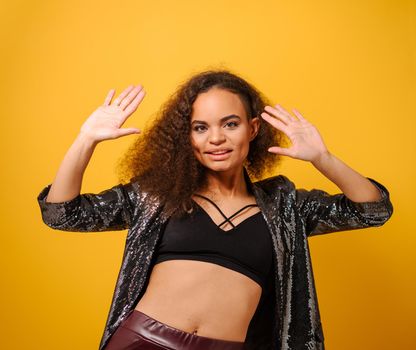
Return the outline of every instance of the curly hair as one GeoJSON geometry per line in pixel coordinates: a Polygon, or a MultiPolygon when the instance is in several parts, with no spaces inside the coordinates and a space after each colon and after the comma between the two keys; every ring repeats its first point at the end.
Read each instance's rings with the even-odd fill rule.
{"type": "Polygon", "coordinates": [[[264,174],[272,170],[280,161],[279,155],[268,152],[270,146],[280,146],[285,142],[284,134],[271,126],[260,117],[266,105],[271,105],[269,99],[244,79],[226,69],[204,71],[194,75],[180,85],[177,89],[161,107],[150,127],[146,127],[119,161],[117,169],[121,182],[138,180],[141,190],[154,196],[164,204],[164,213],[169,216],[180,217],[196,207],[191,195],[207,186],[205,168],[195,157],[191,143],[191,117],[193,104],[199,94],[207,91],[214,87],[224,89],[238,95],[244,106],[248,119],[259,117],[260,125],[258,133],[254,139],[250,142],[248,155],[243,165],[251,179],[260,180],[264,174]]]}

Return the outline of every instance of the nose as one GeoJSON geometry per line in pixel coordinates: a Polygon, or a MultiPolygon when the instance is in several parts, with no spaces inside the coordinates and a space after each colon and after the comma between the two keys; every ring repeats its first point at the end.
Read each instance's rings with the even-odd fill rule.
{"type": "Polygon", "coordinates": [[[213,144],[220,144],[225,141],[225,137],[223,133],[222,132],[221,128],[213,128],[210,133],[209,138],[209,142],[213,144]]]}

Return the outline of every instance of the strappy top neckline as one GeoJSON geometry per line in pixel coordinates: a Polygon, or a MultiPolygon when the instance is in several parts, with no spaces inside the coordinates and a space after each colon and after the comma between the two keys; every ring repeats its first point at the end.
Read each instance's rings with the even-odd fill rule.
{"type": "Polygon", "coordinates": [[[243,207],[233,214],[227,218],[227,217],[223,212],[218,206],[218,205],[209,198],[205,196],[198,194],[195,193],[194,195],[205,199],[209,201],[210,203],[214,205],[214,206],[221,214],[225,219],[224,221],[217,225],[219,229],[223,224],[225,224],[227,221],[233,228],[237,227],[229,220],[232,218],[242,211],[243,210],[249,207],[258,207],[258,205],[256,204],[249,204],[243,207]]]}

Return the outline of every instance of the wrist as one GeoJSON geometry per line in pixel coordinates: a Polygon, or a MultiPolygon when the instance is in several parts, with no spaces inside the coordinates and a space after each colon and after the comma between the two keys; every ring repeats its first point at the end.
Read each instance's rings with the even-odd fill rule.
{"type": "Polygon", "coordinates": [[[80,133],[77,135],[76,142],[80,143],[85,146],[89,148],[95,148],[98,143],[99,142],[95,140],[88,135],[84,133],[80,133]]]}
{"type": "Polygon", "coordinates": [[[317,169],[325,167],[325,164],[328,164],[333,159],[333,155],[327,150],[321,153],[313,160],[311,162],[317,169]]]}

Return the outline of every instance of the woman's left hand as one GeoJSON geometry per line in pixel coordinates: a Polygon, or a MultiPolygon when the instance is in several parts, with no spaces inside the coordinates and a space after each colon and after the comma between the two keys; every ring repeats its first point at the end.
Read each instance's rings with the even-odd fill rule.
{"type": "Polygon", "coordinates": [[[286,134],[289,138],[292,144],[291,148],[285,148],[274,146],[268,149],[269,152],[289,156],[293,158],[314,162],[329,153],[320,134],[315,126],[308,121],[295,109],[293,109],[293,113],[298,117],[298,119],[289,114],[283,107],[278,104],[274,108],[270,106],[265,107],[266,112],[261,113],[262,118],[273,126],[286,134]]]}

